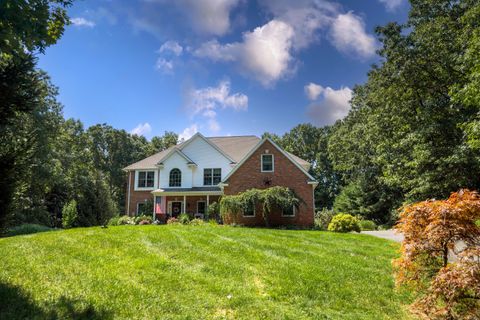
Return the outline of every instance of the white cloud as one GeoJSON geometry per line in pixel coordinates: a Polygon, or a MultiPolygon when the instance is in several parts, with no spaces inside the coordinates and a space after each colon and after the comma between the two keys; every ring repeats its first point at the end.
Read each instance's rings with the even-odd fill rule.
{"type": "Polygon", "coordinates": [[[178,137],[180,141],[188,140],[191,137],[198,132],[198,125],[196,124],[192,124],[191,126],[186,128],[180,133],[178,137]]]}
{"type": "Polygon", "coordinates": [[[334,46],[340,51],[349,54],[354,54],[358,55],[362,58],[367,58],[372,56],[375,54],[376,46],[375,38],[367,33],[365,29],[365,24],[361,17],[357,16],[352,11],[347,13],[338,15],[334,21],[331,28],[331,40],[334,46]]]}
{"type": "Polygon", "coordinates": [[[232,109],[238,111],[243,111],[248,109],[248,98],[245,94],[239,93],[230,93],[230,82],[226,80],[219,82],[218,87],[209,87],[198,89],[192,88],[186,92],[185,100],[187,111],[190,112],[192,118],[198,115],[206,118],[210,131],[217,132],[222,128],[216,119],[218,110],[227,109],[232,109]]]}
{"type": "Polygon", "coordinates": [[[156,62],[155,68],[165,74],[171,74],[173,73],[174,65],[173,61],[164,59],[165,58],[158,58],[156,62]]]}
{"type": "Polygon", "coordinates": [[[240,1],[238,0],[205,0],[201,1],[197,0],[184,0],[177,3],[181,11],[185,13],[189,17],[195,32],[210,35],[223,35],[229,31],[230,27],[230,13],[233,8],[237,6],[240,1]]]}
{"type": "Polygon", "coordinates": [[[392,12],[396,10],[401,4],[402,6],[403,0],[379,0],[380,2],[384,4],[387,10],[388,11],[392,12]]]}
{"type": "Polygon", "coordinates": [[[323,0],[298,0],[294,1],[270,0],[261,0],[260,2],[263,7],[277,19],[283,21],[291,26],[294,30],[293,47],[297,50],[308,47],[310,44],[319,40],[319,36],[318,31],[327,27],[338,13],[341,7],[336,3],[323,0]]]}
{"type": "Polygon", "coordinates": [[[141,136],[142,135],[144,136],[150,134],[152,130],[151,125],[147,122],[145,123],[141,123],[137,125],[134,129],[129,132],[132,134],[141,136]]]}
{"type": "Polygon", "coordinates": [[[160,48],[158,51],[160,53],[166,53],[170,52],[174,54],[175,56],[179,56],[182,54],[183,48],[178,42],[170,40],[170,41],[165,42],[160,48]]]}
{"type": "Polygon", "coordinates": [[[322,99],[319,101],[308,106],[307,113],[312,119],[314,123],[321,126],[333,124],[337,120],[344,118],[348,113],[351,107],[350,105],[350,101],[352,97],[352,90],[347,87],[343,87],[338,90],[335,90],[330,87],[321,87],[321,91],[320,95],[322,99]]]}
{"type": "Polygon", "coordinates": [[[234,61],[238,63],[240,68],[250,74],[265,86],[269,86],[290,73],[292,58],[291,51],[294,32],[291,26],[284,22],[277,20],[272,20],[265,25],[256,28],[251,32],[244,32],[242,42],[229,43],[223,45],[214,40],[205,43],[193,52],[195,56],[209,58],[215,61],[234,61]]]}
{"type": "Polygon", "coordinates": [[[324,89],[321,85],[318,85],[314,83],[310,83],[304,87],[305,92],[309,100],[316,100],[320,94],[321,94],[324,89]]]}
{"type": "Polygon", "coordinates": [[[72,24],[78,27],[87,27],[91,28],[95,26],[95,24],[93,21],[85,19],[86,18],[81,17],[71,18],[70,20],[72,24]]]}

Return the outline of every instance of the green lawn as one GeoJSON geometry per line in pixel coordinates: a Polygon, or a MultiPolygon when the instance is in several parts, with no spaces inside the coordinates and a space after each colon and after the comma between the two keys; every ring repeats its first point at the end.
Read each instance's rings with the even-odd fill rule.
{"type": "Polygon", "coordinates": [[[406,306],[409,298],[394,291],[394,285],[391,273],[391,260],[396,254],[398,244],[364,235],[342,234],[312,231],[276,230],[209,226],[156,226],[152,225],[73,229],[65,231],[49,232],[0,239],[1,264],[0,269],[0,319],[46,318],[159,319],[407,319],[406,306]]]}

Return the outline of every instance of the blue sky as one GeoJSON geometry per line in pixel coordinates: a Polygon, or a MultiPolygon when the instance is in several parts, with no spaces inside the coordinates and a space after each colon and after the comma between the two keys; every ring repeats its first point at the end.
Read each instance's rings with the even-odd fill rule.
{"type": "Polygon", "coordinates": [[[173,130],[186,139],[198,130],[208,136],[253,134],[260,135],[266,131],[282,134],[300,123],[309,122],[320,126],[332,123],[348,114],[352,86],[365,82],[370,65],[378,61],[375,51],[378,45],[374,32],[374,27],[392,21],[404,22],[408,13],[408,4],[406,0],[329,1],[325,0],[224,0],[175,0],[87,0],[76,2],[69,12],[72,22],[59,42],[39,57],[39,66],[51,75],[53,83],[60,88],[60,100],[64,105],[64,116],[81,119],[87,127],[101,122],[149,137],[173,130]]]}

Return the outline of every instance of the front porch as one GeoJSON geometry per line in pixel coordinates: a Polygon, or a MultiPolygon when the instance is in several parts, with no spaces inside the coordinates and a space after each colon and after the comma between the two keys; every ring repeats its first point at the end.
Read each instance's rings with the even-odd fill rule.
{"type": "Polygon", "coordinates": [[[207,210],[209,205],[214,202],[218,202],[223,192],[219,187],[198,187],[194,188],[166,188],[154,190],[152,193],[154,197],[154,219],[165,223],[170,217],[177,217],[182,213],[187,213],[192,219],[195,218],[204,219],[207,215],[207,210]]]}

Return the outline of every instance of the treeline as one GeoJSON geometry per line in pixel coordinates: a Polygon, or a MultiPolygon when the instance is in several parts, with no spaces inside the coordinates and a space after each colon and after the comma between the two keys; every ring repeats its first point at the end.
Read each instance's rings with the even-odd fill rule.
{"type": "Polygon", "coordinates": [[[272,136],[286,149],[310,161],[313,166],[312,172],[320,181],[317,191],[317,207],[333,207],[336,211],[362,215],[367,218],[386,223],[395,219],[396,209],[405,203],[432,198],[446,198],[452,192],[462,188],[479,189],[480,182],[480,2],[471,0],[456,1],[436,0],[412,0],[408,22],[403,25],[392,23],[376,29],[382,48],[378,51],[383,61],[370,69],[367,82],[354,88],[351,110],[347,117],[330,127],[318,128],[308,125],[300,125],[282,137],[272,136]]]}

